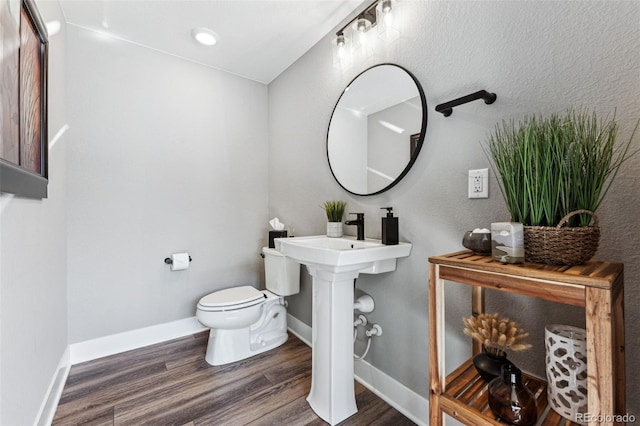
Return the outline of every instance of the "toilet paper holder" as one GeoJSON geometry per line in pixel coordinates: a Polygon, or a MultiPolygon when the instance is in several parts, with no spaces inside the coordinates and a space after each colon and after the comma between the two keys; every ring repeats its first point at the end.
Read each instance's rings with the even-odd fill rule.
{"type": "MultiPolygon", "coordinates": [[[[168,257],[164,259],[164,263],[170,265],[174,262],[173,261],[170,257],[168,257]]],[[[193,257],[189,256],[189,262],[192,262],[192,258],[193,257]]]]}

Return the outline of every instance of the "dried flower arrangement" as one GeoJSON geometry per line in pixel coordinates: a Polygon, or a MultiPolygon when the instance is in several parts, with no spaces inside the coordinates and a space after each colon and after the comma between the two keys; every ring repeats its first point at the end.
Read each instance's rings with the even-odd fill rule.
{"type": "Polygon", "coordinates": [[[463,319],[465,326],[464,333],[483,344],[486,352],[495,355],[502,355],[507,350],[519,351],[529,349],[532,345],[524,343],[524,339],[529,336],[517,323],[506,317],[500,317],[498,313],[491,314],[483,313],[478,315],[463,319]]]}

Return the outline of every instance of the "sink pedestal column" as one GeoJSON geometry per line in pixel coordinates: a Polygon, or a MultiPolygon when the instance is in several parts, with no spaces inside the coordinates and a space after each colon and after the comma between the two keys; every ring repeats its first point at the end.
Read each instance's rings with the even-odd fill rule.
{"type": "Polygon", "coordinates": [[[358,271],[332,272],[307,265],[313,283],[312,326],[312,373],[311,390],[306,400],[317,415],[333,426],[357,412],[354,383],[353,336],[353,326],[354,280],[359,275],[358,271]]]}

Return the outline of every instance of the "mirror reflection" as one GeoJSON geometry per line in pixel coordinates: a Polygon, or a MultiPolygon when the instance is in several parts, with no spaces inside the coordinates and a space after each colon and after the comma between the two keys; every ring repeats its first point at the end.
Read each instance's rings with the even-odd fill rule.
{"type": "Polygon", "coordinates": [[[327,138],[327,152],[330,168],[338,183],[347,191],[359,195],[373,195],[387,190],[399,182],[409,170],[414,162],[422,146],[427,122],[427,108],[424,93],[417,79],[402,67],[392,64],[381,64],[370,68],[359,75],[345,88],[335,107],[330,121],[327,138]]]}

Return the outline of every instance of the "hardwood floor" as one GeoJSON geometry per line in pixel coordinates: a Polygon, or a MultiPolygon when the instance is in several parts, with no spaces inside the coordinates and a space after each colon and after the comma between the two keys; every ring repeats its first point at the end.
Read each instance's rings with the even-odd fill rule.
{"type": "MultiPolygon", "coordinates": [[[[209,332],[194,335],[72,366],[52,425],[134,425],[141,424],[164,425],[321,425],[326,424],[311,409],[305,399],[310,389],[311,377],[311,349],[292,334],[283,346],[251,358],[223,366],[211,367],[204,359],[209,332]]],[[[360,384],[355,382],[358,413],[344,421],[339,425],[414,425],[412,422],[360,384]]]]}

